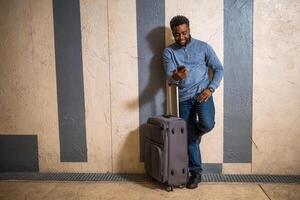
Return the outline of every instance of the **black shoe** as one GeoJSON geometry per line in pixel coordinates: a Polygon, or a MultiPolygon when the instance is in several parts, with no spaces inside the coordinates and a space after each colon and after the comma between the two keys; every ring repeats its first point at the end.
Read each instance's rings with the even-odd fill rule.
{"type": "Polygon", "coordinates": [[[201,181],[201,174],[196,174],[198,175],[192,175],[189,179],[188,183],[187,183],[186,187],[190,189],[194,189],[198,187],[198,183],[202,182],[201,181]]]}

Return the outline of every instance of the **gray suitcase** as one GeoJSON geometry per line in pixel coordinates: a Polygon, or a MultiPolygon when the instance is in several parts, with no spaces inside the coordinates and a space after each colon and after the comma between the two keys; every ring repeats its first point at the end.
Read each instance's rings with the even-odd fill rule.
{"type": "MultiPolygon", "coordinates": [[[[166,191],[173,191],[174,186],[180,187],[186,185],[188,178],[188,167],[187,132],[186,122],[181,118],[177,117],[178,115],[178,95],[176,94],[177,108],[177,116],[168,115],[160,116],[150,117],[147,121],[145,129],[144,154],[145,170],[148,175],[154,179],[162,183],[166,184],[166,191]]],[[[176,93],[177,93],[178,89],[176,87],[176,93]]]]}

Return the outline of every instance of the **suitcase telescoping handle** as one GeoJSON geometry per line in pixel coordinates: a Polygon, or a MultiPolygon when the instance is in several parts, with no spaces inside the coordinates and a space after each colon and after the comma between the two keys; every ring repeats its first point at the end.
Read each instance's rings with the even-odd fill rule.
{"type": "Polygon", "coordinates": [[[178,83],[174,83],[167,81],[167,88],[166,92],[167,96],[166,98],[167,102],[167,114],[165,116],[169,117],[174,116],[179,117],[179,100],[178,87],[178,83]],[[175,104],[174,102],[175,100],[175,104]]]}

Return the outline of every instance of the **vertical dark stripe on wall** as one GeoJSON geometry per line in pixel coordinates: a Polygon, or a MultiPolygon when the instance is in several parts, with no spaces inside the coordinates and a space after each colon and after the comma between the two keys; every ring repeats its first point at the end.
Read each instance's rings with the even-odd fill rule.
{"type": "Polygon", "coordinates": [[[238,0],[234,1],[230,0],[224,0],[224,84],[224,163],[247,163],[251,162],[252,158],[252,97],[253,83],[252,79],[253,75],[253,50],[253,0],[238,0]]]}
{"type": "Polygon", "coordinates": [[[87,153],[85,119],[84,94],[82,58],[81,34],[80,13],[80,7],[79,0],[53,0],[54,29],[55,41],[56,74],[57,82],[58,118],[59,116],[59,128],[60,150],[61,162],[87,162],[87,153]]]}
{"type": "Polygon", "coordinates": [[[0,172],[39,172],[38,154],[38,144],[36,135],[0,135],[0,172]]]}
{"type": "Polygon", "coordinates": [[[165,77],[162,62],[162,53],[165,46],[165,4],[164,0],[136,0],[137,18],[138,59],[139,100],[139,116],[140,124],[146,123],[148,116],[164,114],[165,109],[165,77]]]}

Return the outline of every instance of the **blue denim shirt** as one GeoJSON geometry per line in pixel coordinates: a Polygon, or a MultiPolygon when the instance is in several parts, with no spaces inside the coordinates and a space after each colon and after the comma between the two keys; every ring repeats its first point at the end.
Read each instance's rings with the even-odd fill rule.
{"type": "Polygon", "coordinates": [[[169,81],[174,82],[172,79],[172,74],[176,67],[180,66],[184,66],[188,68],[189,73],[187,78],[179,81],[179,100],[184,101],[189,99],[193,97],[198,93],[199,93],[206,88],[211,87],[216,90],[219,86],[223,76],[223,67],[211,46],[204,42],[193,38],[191,40],[186,46],[181,46],[176,43],[172,44],[166,48],[163,53],[163,58],[165,71],[169,81]],[[209,66],[213,71],[213,76],[211,80],[209,79],[208,70],[209,66]]]}

